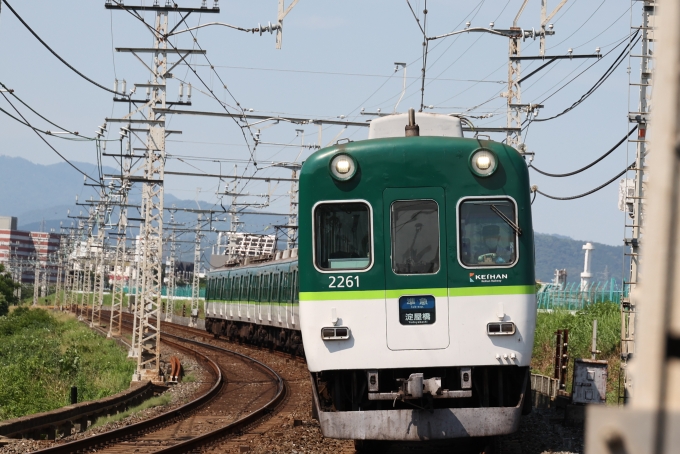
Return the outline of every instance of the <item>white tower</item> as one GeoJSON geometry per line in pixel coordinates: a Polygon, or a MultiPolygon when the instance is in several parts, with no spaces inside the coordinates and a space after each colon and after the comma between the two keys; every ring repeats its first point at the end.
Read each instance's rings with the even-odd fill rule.
{"type": "Polygon", "coordinates": [[[584,270],[581,274],[581,278],[580,291],[586,291],[589,289],[592,276],[591,271],[591,262],[592,256],[591,251],[594,250],[593,244],[589,242],[582,246],[582,248],[585,252],[584,270]]]}

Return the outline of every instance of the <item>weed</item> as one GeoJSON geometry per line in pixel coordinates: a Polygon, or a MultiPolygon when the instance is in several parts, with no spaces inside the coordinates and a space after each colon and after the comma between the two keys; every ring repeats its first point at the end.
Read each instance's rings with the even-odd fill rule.
{"type": "Polygon", "coordinates": [[[100,399],[128,388],[135,365],[127,359],[126,353],[113,341],[104,339],[91,331],[72,317],[64,314],[54,316],[42,309],[31,309],[19,306],[6,317],[0,317],[0,410],[0,420],[54,409],[68,404],[71,386],[78,386],[78,401],[100,399]]]}
{"type": "Polygon", "coordinates": [[[171,400],[170,396],[164,394],[147,400],[139,405],[117,414],[106,417],[98,418],[94,424],[90,428],[90,429],[102,426],[111,422],[116,422],[126,418],[131,415],[150,408],[168,405],[171,400]]]}
{"type": "Polygon", "coordinates": [[[607,403],[618,403],[618,382],[620,370],[620,310],[617,304],[610,302],[604,302],[586,306],[583,310],[573,313],[566,310],[556,309],[551,312],[538,312],[532,361],[532,372],[540,374],[552,376],[553,371],[555,332],[559,329],[569,329],[568,353],[571,359],[567,374],[567,390],[571,390],[571,383],[573,375],[573,358],[590,358],[593,319],[598,321],[597,344],[597,349],[601,351],[597,359],[607,360],[609,365],[607,403]]]}

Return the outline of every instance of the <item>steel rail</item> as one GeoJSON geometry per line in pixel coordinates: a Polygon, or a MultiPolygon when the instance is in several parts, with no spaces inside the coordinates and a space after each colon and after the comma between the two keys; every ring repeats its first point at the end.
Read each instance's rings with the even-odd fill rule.
{"type": "Polygon", "coordinates": [[[186,418],[191,413],[212,400],[222,389],[224,385],[224,377],[218,365],[206,356],[201,353],[171,341],[163,340],[166,344],[186,353],[199,357],[213,369],[217,376],[216,382],[207,393],[180,407],[147,420],[82,439],[54,446],[37,451],[35,453],[67,454],[86,451],[121,440],[125,440],[134,437],[171,422],[186,418]]]}
{"type": "Polygon", "coordinates": [[[270,414],[286,397],[286,387],[283,378],[270,367],[263,363],[251,357],[229,350],[209,344],[190,339],[186,339],[163,331],[162,335],[167,338],[169,336],[178,339],[184,342],[223,352],[240,357],[258,365],[273,375],[277,382],[277,393],[268,403],[244,417],[223,427],[161,450],[155,452],[158,454],[182,454],[204,446],[224,438],[229,435],[239,432],[246,427],[251,425],[260,419],[270,414]]]}
{"type": "MultiPolygon", "coordinates": [[[[179,408],[142,422],[84,439],[49,448],[35,452],[62,453],[72,453],[107,445],[121,439],[128,439],[154,428],[179,419],[183,419],[216,396],[224,384],[224,378],[218,365],[203,354],[189,348],[168,340],[168,336],[178,341],[239,357],[265,370],[275,379],[277,387],[276,395],[266,404],[242,418],[221,428],[154,452],[158,454],[185,453],[224,438],[229,435],[239,432],[271,413],[286,397],[287,388],[282,377],[267,365],[249,356],[206,343],[186,338],[162,331],[163,342],[180,350],[201,356],[209,362],[219,375],[219,389],[217,384],[205,395],[179,408]],[[210,394],[210,399],[187,408],[198,400],[202,400],[210,394]]],[[[174,324],[172,325],[187,328],[182,325],[174,324]]],[[[129,325],[127,320],[122,324],[129,325]]]]}

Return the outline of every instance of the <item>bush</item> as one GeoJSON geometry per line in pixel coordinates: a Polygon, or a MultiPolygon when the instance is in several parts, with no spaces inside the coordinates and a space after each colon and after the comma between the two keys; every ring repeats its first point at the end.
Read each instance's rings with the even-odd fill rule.
{"type": "Polygon", "coordinates": [[[107,340],[91,331],[87,327],[68,316],[53,316],[45,310],[19,307],[5,317],[0,317],[0,395],[0,419],[12,418],[38,412],[48,411],[69,404],[70,386],[78,386],[78,401],[98,399],[122,391],[128,387],[135,365],[127,359],[126,353],[113,341],[107,340]]]}
{"type": "Polygon", "coordinates": [[[555,332],[559,329],[569,329],[568,351],[570,360],[567,376],[567,390],[570,390],[573,371],[573,358],[590,358],[591,352],[592,328],[593,320],[598,320],[597,335],[597,349],[601,351],[597,359],[607,360],[609,364],[608,389],[608,402],[617,402],[617,386],[620,367],[620,308],[616,303],[608,302],[602,302],[586,306],[583,310],[573,313],[563,309],[556,309],[551,312],[538,312],[532,360],[532,371],[539,374],[552,376],[555,346],[555,332]]]}

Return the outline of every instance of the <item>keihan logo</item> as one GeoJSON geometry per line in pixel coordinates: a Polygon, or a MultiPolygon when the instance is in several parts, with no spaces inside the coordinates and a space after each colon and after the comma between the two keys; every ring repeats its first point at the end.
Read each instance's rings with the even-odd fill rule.
{"type": "Polygon", "coordinates": [[[484,274],[482,275],[471,272],[469,275],[470,282],[473,283],[481,282],[482,283],[498,283],[502,282],[508,278],[508,274],[484,274]]]}

